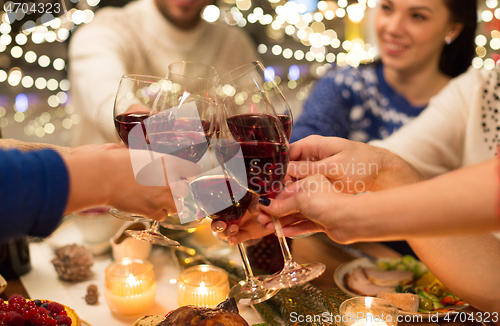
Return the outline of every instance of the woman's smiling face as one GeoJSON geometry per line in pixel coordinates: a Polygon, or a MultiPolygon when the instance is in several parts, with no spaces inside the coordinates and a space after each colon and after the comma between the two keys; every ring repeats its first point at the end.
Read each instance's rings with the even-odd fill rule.
{"type": "Polygon", "coordinates": [[[461,30],[460,25],[452,22],[450,12],[445,4],[445,0],[381,0],[376,17],[376,28],[380,49],[380,55],[385,67],[403,71],[408,70],[420,70],[427,65],[431,64],[437,67],[441,53],[445,44],[445,38],[450,36],[453,41],[461,30]]]}

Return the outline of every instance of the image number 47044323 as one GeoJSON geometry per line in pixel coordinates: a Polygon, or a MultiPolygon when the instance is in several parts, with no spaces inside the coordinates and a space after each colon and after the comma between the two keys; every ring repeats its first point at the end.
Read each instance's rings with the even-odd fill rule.
{"type": "Polygon", "coordinates": [[[11,30],[15,32],[25,32],[35,28],[41,25],[50,25],[57,17],[65,21],[72,21],[72,12],[80,0],[32,0],[28,1],[24,0],[10,0],[8,1],[0,0],[2,22],[11,25],[11,30]]]}

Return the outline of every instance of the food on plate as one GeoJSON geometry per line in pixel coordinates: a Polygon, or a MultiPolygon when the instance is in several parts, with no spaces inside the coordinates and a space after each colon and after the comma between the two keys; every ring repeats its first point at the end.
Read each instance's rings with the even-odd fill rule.
{"type": "Polygon", "coordinates": [[[363,267],[358,266],[350,273],[345,274],[344,281],[345,285],[352,291],[358,294],[366,296],[376,296],[378,292],[395,292],[395,288],[391,287],[387,287],[381,286],[374,284],[370,281],[366,275],[363,267]]]}
{"type": "Polygon", "coordinates": [[[165,318],[164,316],[154,315],[148,315],[150,316],[145,316],[140,318],[133,323],[132,326],[155,326],[162,322],[165,318]]]}
{"type": "Polygon", "coordinates": [[[54,326],[59,325],[76,326],[81,326],[81,321],[73,309],[59,303],[53,301],[43,300],[32,300],[23,298],[23,296],[15,294],[10,297],[8,301],[0,300],[0,325],[15,326],[47,325],[54,326]]]}
{"type": "Polygon", "coordinates": [[[367,265],[361,266],[356,266],[351,272],[344,274],[344,283],[349,290],[359,295],[370,296],[378,296],[393,303],[399,308],[404,311],[411,312],[432,313],[440,312],[446,313],[457,309],[457,306],[466,305],[460,298],[450,292],[422,263],[411,256],[405,256],[400,259],[379,259],[376,264],[376,267],[367,265]]]}
{"type": "Polygon", "coordinates": [[[413,282],[414,273],[409,271],[397,270],[379,270],[375,268],[365,268],[364,272],[367,277],[373,284],[381,286],[394,287],[407,284],[413,282]]]}
{"type": "Polygon", "coordinates": [[[419,306],[419,296],[415,294],[407,293],[393,293],[379,292],[376,296],[380,298],[388,301],[394,304],[398,308],[404,311],[411,312],[418,312],[419,306]]]}
{"type": "Polygon", "coordinates": [[[234,298],[229,298],[221,303],[215,308],[201,307],[189,305],[181,307],[168,313],[163,320],[156,326],[208,326],[213,325],[236,326],[249,326],[247,322],[241,317],[234,298]]]}

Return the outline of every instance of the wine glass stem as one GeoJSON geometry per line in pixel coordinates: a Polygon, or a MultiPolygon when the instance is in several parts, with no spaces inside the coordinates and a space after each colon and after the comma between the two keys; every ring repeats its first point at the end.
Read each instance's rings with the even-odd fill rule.
{"type": "Polygon", "coordinates": [[[294,261],[290,250],[283,232],[280,220],[278,218],[272,217],[276,232],[280,245],[284,259],[284,271],[287,271],[299,268],[300,266],[294,261]]]}
{"type": "Polygon", "coordinates": [[[156,220],[155,221],[154,219],[153,224],[151,228],[152,229],[154,233],[159,234],[160,232],[160,222],[156,220]]]}
{"type": "Polygon", "coordinates": [[[241,241],[240,235],[238,231],[236,234],[238,245],[238,249],[243,263],[245,275],[246,282],[252,287],[258,286],[257,285],[257,280],[254,275],[247,255],[246,249],[244,245],[241,241]]]}

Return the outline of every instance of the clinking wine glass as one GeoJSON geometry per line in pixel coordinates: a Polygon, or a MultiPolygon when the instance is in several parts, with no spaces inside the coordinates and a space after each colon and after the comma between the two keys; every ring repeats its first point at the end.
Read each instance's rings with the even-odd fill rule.
{"type": "MultiPolygon", "coordinates": [[[[134,75],[124,75],[121,80],[115,100],[114,110],[115,124],[116,129],[120,137],[129,148],[133,150],[146,150],[151,154],[153,151],[149,139],[149,133],[165,131],[172,129],[174,120],[167,114],[152,117],[151,113],[154,104],[160,102],[160,95],[164,95],[163,89],[172,84],[164,78],[152,76],[134,75]]],[[[166,237],[159,232],[160,223],[154,220],[152,227],[148,230],[142,231],[140,234],[134,231],[128,230],[127,233],[138,237],[144,240],[157,244],[169,246],[178,246],[179,243],[166,237]]],[[[171,213],[167,221],[163,221],[161,225],[174,229],[185,229],[196,227],[199,222],[180,224],[176,213],[174,219],[171,213]]],[[[135,221],[145,219],[145,217],[137,214],[111,209],[111,214],[120,219],[135,221]]],[[[158,162],[165,167],[164,157],[161,162],[158,161],[149,167],[155,166],[158,170],[158,162]]],[[[168,182],[166,179],[165,170],[163,169],[161,177],[156,179],[165,179],[164,183],[168,182]]],[[[151,158],[149,163],[153,163],[154,157],[151,158]]],[[[143,169],[140,173],[147,169],[143,169]]]]}
{"type": "MultiPolygon", "coordinates": [[[[145,124],[150,115],[152,105],[159,93],[162,84],[166,82],[165,78],[141,75],[124,75],[120,82],[114,104],[114,119],[115,127],[119,136],[126,146],[130,148],[131,140],[134,144],[132,149],[143,150],[150,150],[145,124]],[[139,139],[134,140],[135,135],[140,135],[139,139]],[[142,132],[137,133],[137,130],[142,130],[142,132]],[[132,129],[136,131],[131,133],[132,129]]],[[[180,246],[177,241],[167,238],[159,232],[160,225],[158,221],[153,221],[151,228],[143,231],[141,239],[156,244],[167,246],[180,246]]],[[[113,208],[109,212],[114,216],[121,219],[134,221],[146,219],[144,216],[118,210],[113,208]]],[[[161,128],[168,128],[168,121],[165,121],[161,128]]]]}
{"type": "MultiPolygon", "coordinates": [[[[168,130],[171,126],[171,119],[160,119],[160,116],[154,118],[150,118],[152,107],[157,102],[157,98],[161,93],[161,87],[166,87],[167,79],[161,77],[129,74],[122,77],[115,100],[114,107],[114,119],[115,127],[120,138],[128,148],[129,144],[129,135],[131,130],[136,126],[142,124],[144,135],[138,135],[142,138],[146,135],[146,131],[144,121],[149,118],[148,126],[158,130],[168,130]]],[[[166,219],[160,222],[161,226],[169,229],[180,230],[185,230],[194,228],[200,225],[200,221],[196,220],[188,223],[181,223],[176,213],[170,213],[166,219]]],[[[115,209],[111,209],[111,213],[116,217],[127,220],[135,220],[144,219],[143,216],[115,209]]],[[[147,150],[149,140],[147,139],[146,143],[140,140],[134,142],[134,148],[147,150]]]]}
{"type": "MultiPolygon", "coordinates": [[[[283,95],[269,74],[260,62],[253,62],[235,69],[219,79],[218,94],[222,100],[225,117],[219,121],[218,157],[227,173],[250,191],[258,195],[273,197],[282,187],[282,182],[286,174],[288,163],[288,137],[291,133],[291,115],[282,114],[290,111],[283,95]],[[284,121],[284,117],[290,117],[288,135],[284,128],[288,121],[284,121]]],[[[279,273],[273,275],[264,281],[264,287],[272,289],[278,289],[287,288],[303,284],[321,275],[325,269],[325,265],[320,263],[312,263],[301,265],[294,261],[283,233],[279,219],[273,218],[276,231],[285,261],[283,270],[279,273]]]]}
{"type": "MultiPolygon", "coordinates": [[[[168,139],[163,136],[156,140],[157,146],[162,146],[173,141],[175,146],[180,144],[189,145],[189,141],[194,144],[177,155],[200,165],[201,171],[208,170],[213,166],[209,155],[206,155],[209,141],[215,127],[216,94],[215,89],[218,78],[217,70],[211,66],[202,63],[185,61],[171,63],[168,67],[168,78],[172,85],[172,89],[164,93],[155,105],[153,115],[168,109],[172,117],[173,130],[177,134],[172,138],[168,139]],[[204,131],[207,142],[203,142],[199,139],[200,135],[200,128],[204,131]]],[[[187,225],[191,228],[201,225],[203,220],[196,217],[196,206],[191,202],[187,202],[183,198],[179,198],[183,208],[178,212],[176,217],[182,223],[179,225],[187,225]]]]}
{"type": "MultiPolygon", "coordinates": [[[[246,213],[250,205],[255,204],[258,196],[248,191],[240,185],[219,167],[220,174],[210,175],[204,176],[190,183],[190,188],[199,207],[206,215],[214,220],[223,221],[228,226],[239,223],[246,213]]],[[[270,289],[264,288],[262,282],[263,276],[255,277],[249,262],[244,244],[239,241],[238,248],[243,264],[245,275],[245,279],[241,281],[230,289],[228,297],[234,297],[237,302],[242,305],[253,305],[264,301],[275,295],[279,291],[270,289]]],[[[239,233],[237,235],[239,239],[239,233]]]]}

